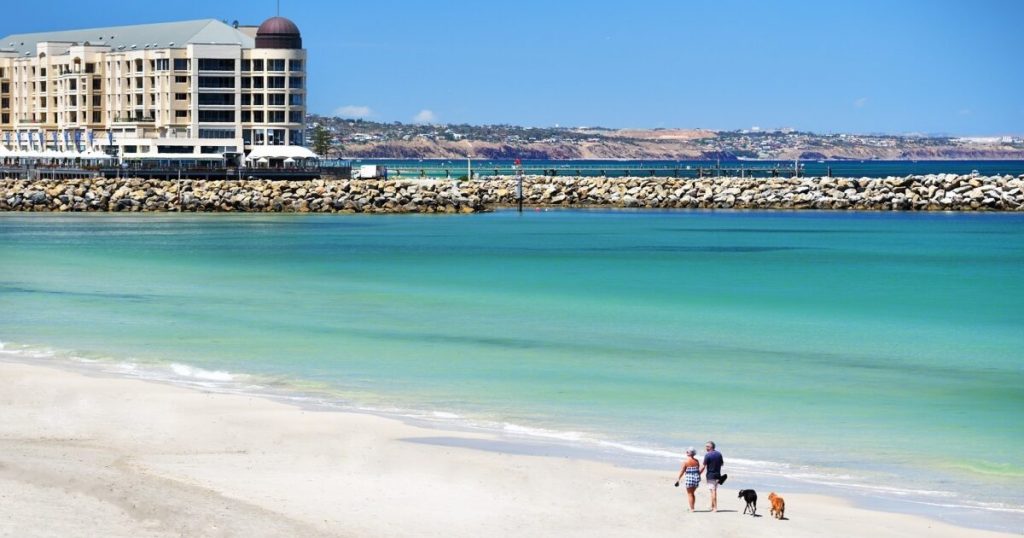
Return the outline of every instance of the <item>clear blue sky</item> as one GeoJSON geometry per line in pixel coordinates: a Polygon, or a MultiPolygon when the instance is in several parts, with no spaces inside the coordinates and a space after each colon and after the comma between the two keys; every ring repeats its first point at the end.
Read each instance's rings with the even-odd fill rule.
{"type": "MultiPolygon", "coordinates": [[[[424,119],[456,123],[509,123],[534,126],[687,127],[717,128],[790,127],[817,131],[978,134],[1024,134],[1024,0],[891,0],[825,1],[651,0],[562,2],[553,0],[483,1],[360,1],[282,0],[282,14],[299,24],[309,56],[310,112],[330,114],[339,110],[381,121],[424,119]]],[[[44,2],[4,1],[0,34],[208,17],[256,24],[275,13],[275,0],[98,1],[83,10],[81,1],[52,0],[44,2]]]]}

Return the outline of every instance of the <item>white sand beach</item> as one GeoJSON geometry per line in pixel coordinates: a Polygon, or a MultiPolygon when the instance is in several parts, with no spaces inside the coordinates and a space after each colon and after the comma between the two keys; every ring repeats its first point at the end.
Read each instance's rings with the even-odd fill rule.
{"type": "MultiPolygon", "coordinates": [[[[799,537],[840,536],[905,537],[1001,536],[995,533],[960,528],[919,517],[866,510],[832,498],[785,493],[788,521],[768,517],[767,491],[761,493],[761,518],[744,517],[735,489],[722,486],[719,513],[686,513],[684,491],[672,487],[676,468],[659,473],[564,458],[516,455],[415,441],[440,438],[487,439],[484,435],[427,429],[376,416],[355,413],[310,411],[260,397],[206,393],[161,383],[87,375],[46,366],[0,363],[0,536],[246,536],[608,536],[799,537]]],[[[700,492],[698,508],[706,506],[708,494],[700,492]]]]}

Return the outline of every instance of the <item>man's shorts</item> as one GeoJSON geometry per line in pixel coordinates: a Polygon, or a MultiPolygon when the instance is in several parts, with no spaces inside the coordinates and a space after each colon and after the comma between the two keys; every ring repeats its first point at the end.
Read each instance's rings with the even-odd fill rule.
{"type": "Polygon", "coordinates": [[[714,491],[718,490],[719,483],[719,479],[717,478],[713,478],[715,479],[708,479],[706,483],[709,490],[714,491]]]}

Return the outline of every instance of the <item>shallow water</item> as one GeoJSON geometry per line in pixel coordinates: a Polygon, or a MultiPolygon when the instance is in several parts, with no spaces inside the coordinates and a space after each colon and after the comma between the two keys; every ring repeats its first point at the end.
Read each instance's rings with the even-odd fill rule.
{"type": "Polygon", "coordinates": [[[1024,406],[1024,215],[773,212],[553,211],[462,216],[0,215],[0,339],[7,351],[91,361],[130,375],[163,376],[211,387],[296,392],[344,406],[405,414],[439,422],[500,430],[507,436],[549,440],[615,455],[623,463],[674,466],[675,455],[712,437],[723,449],[735,476],[770,482],[779,477],[853,496],[892,497],[911,505],[953,505],[961,518],[1023,518],[1024,427],[1018,417],[1024,406]]]}

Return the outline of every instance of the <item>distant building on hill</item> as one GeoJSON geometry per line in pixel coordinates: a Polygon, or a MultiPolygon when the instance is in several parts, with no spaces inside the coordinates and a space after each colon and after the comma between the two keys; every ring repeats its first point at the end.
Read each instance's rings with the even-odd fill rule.
{"type": "Polygon", "coordinates": [[[286,18],[272,17],[257,27],[226,23],[212,19],[129,26],[10,35],[0,39],[0,151],[6,157],[109,155],[123,161],[174,163],[224,163],[228,165],[272,165],[314,156],[305,146],[305,133],[307,56],[298,27],[286,18]]]}

